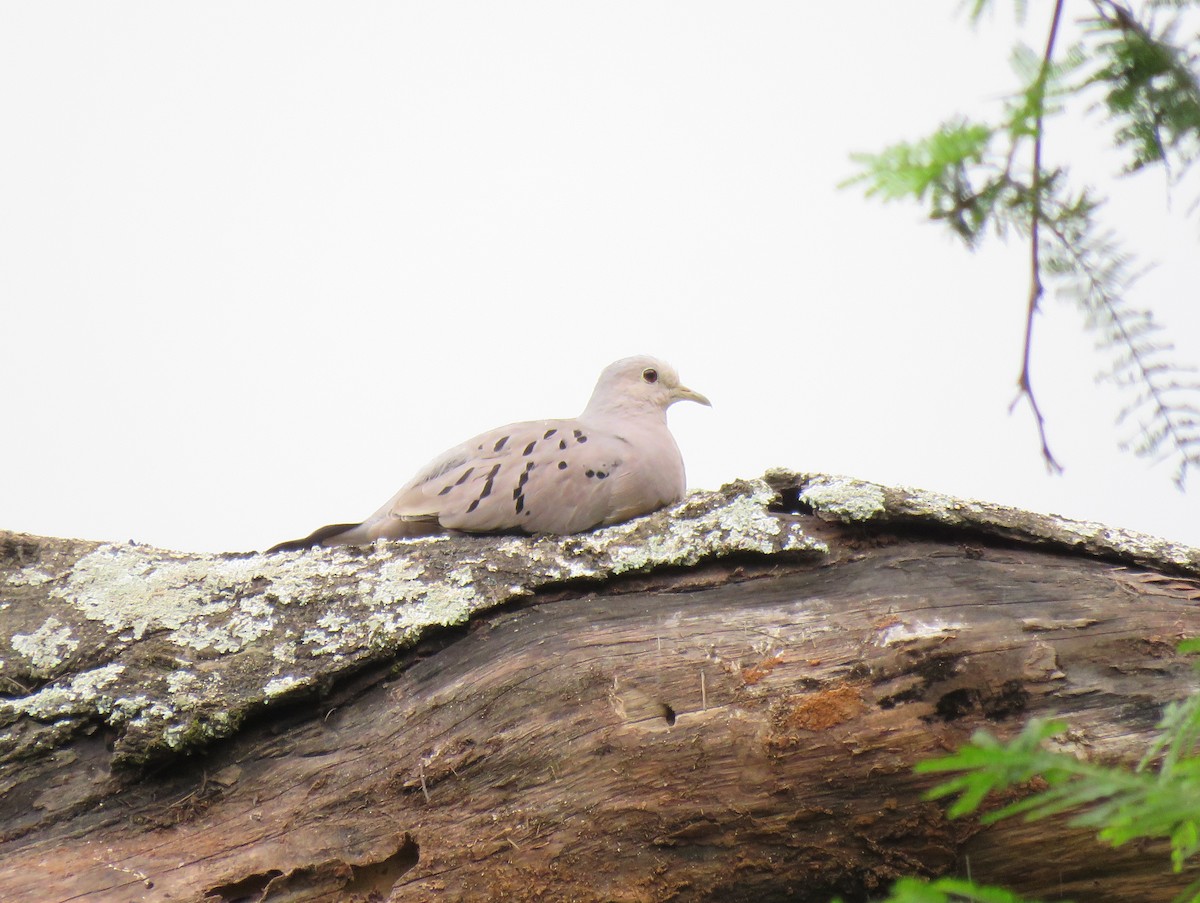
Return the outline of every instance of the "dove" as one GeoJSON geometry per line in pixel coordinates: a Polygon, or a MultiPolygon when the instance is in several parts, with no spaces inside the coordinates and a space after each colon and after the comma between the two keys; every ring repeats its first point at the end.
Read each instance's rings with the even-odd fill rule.
{"type": "Polygon", "coordinates": [[[376,540],[433,535],[450,531],[469,533],[573,534],[626,521],[679,501],[685,492],[685,471],[681,453],[666,423],[667,409],[676,401],[693,401],[710,407],[708,398],[682,384],[674,367],[651,356],[635,356],[616,361],[602,371],[587,406],[577,418],[517,422],[481,434],[437,456],[375,513],[359,524],[337,524],[319,528],[307,537],[278,544],[268,552],[323,546],[368,544],[376,540]]]}

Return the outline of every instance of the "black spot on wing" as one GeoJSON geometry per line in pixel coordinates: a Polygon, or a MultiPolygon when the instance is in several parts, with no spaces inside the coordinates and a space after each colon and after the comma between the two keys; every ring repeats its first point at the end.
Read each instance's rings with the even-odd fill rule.
{"type": "Polygon", "coordinates": [[[536,440],[528,443],[522,453],[523,456],[529,456],[533,451],[536,445],[536,440]]]}
{"type": "Polygon", "coordinates": [[[474,499],[468,507],[467,513],[471,513],[478,507],[479,503],[479,499],[474,499]]]}
{"type": "Polygon", "coordinates": [[[567,448],[567,444],[565,440],[560,440],[559,444],[559,448],[560,450],[564,450],[567,448]]]}
{"type": "MultiPolygon", "coordinates": [[[[521,514],[525,507],[524,486],[528,482],[530,473],[536,466],[535,462],[530,461],[526,463],[524,471],[519,475],[517,487],[513,491],[515,514],[521,514]]],[[[525,510],[525,515],[528,516],[530,512],[525,510]]]]}
{"type": "Polygon", "coordinates": [[[510,437],[506,435],[502,437],[494,444],[493,449],[494,452],[500,452],[508,441],[510,437]]]}
{"type": "Polygon", "coordinates": [[[568,465],[566,461],[561,461],[558,463],[558,467],[561,471],[562,470],[566,469],[568,465]]]}
{"type": "Polygon", "coordinates": [[[453,491],[454,485],[447,485],[437,494],[440,496],[444,496],[453,491]]]}
{"type": "Polygon", "coordinates": [[[543,439],[548,439],[557,433],[557,429],[552,428],[546,431],[543,436],[543,439]]]}
{"type": "Polygon", "coordinates": [[[472,511],[477,506],[478,502],[491,494],[494,479],[502,465],[498,463],[491,468],[486,478],[484,486],[478,498],[467,511],[472,511]]]}
{"type": "Polygon", "coordinates": [[[585,443],[588,441],[588,437],[582,433],[582,431],[576,428],[573,432],[574,437],[578,443],[585,443]]]}
{"type": "MultiPolygon", "coordinates": [[[[517,487],[513,491],[513,498],[523,505],[523,488],[529,479],[529,475],[536,465],[534,462],[527,462],[524,471],[519,475],[517,487]]],[[[518,507],[518,514],[521,508],[518,507]]]]}
{"type": "Polygon", "coordinates": [[[461,485],[467,481],[472,473],[475,467],[468,467],[459,478],[454,485],[461,485]]]}

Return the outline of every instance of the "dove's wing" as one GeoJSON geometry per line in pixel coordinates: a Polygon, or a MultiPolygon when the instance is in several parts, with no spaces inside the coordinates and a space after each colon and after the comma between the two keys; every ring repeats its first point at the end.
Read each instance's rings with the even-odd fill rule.
{"type": "Polygon", "coordinates": [[[363,525],[373,538],[410,534],[409,523],[435,519],[444,528],[469,532],[575,533],[605,523],[612,508],[613,489],[631,457],[630,443],[605,433],[587,429],[576,420],[547,420],[518,423],[485,433],[439,456],[363,525]]]}

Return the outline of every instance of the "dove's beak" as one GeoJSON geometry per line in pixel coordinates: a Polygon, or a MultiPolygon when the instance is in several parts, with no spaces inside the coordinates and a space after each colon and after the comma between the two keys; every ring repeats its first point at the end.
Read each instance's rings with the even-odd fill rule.
{"type": "Polygon", "coordinates": [[[685,386],[680,385],[671,390],[671,402],[684,400],[696,402],[711,407],[711,403],[707,397],[685,386]]]}

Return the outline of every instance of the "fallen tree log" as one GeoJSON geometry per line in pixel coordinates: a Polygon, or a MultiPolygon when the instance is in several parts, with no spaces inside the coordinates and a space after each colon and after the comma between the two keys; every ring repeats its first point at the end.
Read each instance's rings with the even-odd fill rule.
{"type": "Polygon", "coordinates": [[[1179,638],[1200,634],[1200,552],[1145,537],[992,506],[827,477],[778,472],[691,497],[676,509],[583,537],[452,537],[346,550],[215,557],[0,533],[4,698],[0,710],[0,898],[7,901],[464,900],[866,900],[901,875],[966,874],[1052,899],[1168,901],[1182,887],[1159,848],[1133,845],[1101,854],[1088,833],[1041,824],[948,821],[912,764],[960,745],[979,726],[1007,737],[1035,715],[1059,714],[1073,726],[1068,745],[1084,757],[1136,761],[1166,702],[1196,690],[1195,671],[1173,651],[1179,638]]]}

